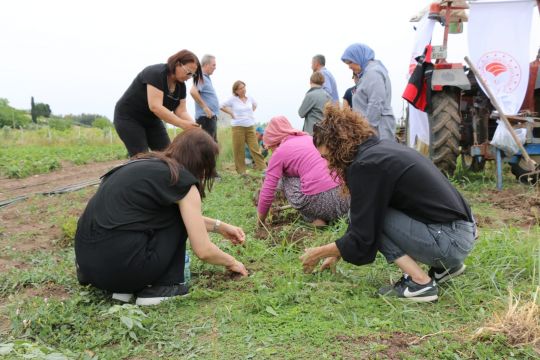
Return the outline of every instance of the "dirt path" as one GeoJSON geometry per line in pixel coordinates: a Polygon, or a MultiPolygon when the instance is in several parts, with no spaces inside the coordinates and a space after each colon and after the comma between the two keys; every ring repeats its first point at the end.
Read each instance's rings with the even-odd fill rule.
{"type": "MultiPolygon", "coordinates": [[[[0,179],[0,201],[15,198],[19,196],[29,196],[25,200],[12,203],[7,206],[0,208],[0,248],[26,252],[33,251],[46,251],[54,248],[54,242],[61,237],[61,225],[64,218],[79,216],[87,201],[93,192],[75,192],[67,193],[62,196],[33,196],[34,194],[48,192],[67,186],[94,180],[98,181],[99,177],[111,168],[124,162],[116,160],[116,161],[101,162],[78,166],[67,164],[60,170],[23,179],[0,179]]],[[[6,271],[12,268],[22,268],[29,266],[0,252],[0,272],[6,271]]]]}
{"type": "Polygon", "coordinates": [[[0,201],[14,198],[18,196],[51,191],[65,186],[80,183],[87,180],[97,180],[100,176],[111,168],[124,162],[124,160],[116,160],[112,161],[95,163],[77,166],[70,163],[63,164],[60,170],[49,173],[36,175],[22,179],[10,179],[4,178],[0,179],[0,201]]]}

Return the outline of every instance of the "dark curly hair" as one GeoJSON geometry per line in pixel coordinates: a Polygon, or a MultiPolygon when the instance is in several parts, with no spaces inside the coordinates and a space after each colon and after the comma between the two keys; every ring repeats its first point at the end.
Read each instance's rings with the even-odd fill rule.
{"type": "Polygon", "coordinates": [[[318,148],[322,146],[326,147],[328,153],[323,156],[328,162],[329,170],[346,184],[346,171],[348,167],[353,161],[357,153],[360,144],[370,137],[376,135],[376,131],[372,128],[365,117],[355,112],[349,108],[341,108],[337,105],[332,103],[327,103],[324,109],[324,117],[322,121],[314,125],[313,130],[313,144],[318,148]]]}

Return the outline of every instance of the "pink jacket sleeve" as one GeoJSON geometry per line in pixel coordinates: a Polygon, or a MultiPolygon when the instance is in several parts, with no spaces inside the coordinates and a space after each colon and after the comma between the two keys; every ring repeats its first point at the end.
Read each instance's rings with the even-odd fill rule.
{"type": "Polygon", "coordinates": [[[280,180],[283,175],[283,159],[280,152],[279,153],[279,147],[273,154],[269,162],[266,173],[264,182],[260,192],[258,206],[258,212],[261,214],[267,214],[271,206],[279,180],[280,180]]]}

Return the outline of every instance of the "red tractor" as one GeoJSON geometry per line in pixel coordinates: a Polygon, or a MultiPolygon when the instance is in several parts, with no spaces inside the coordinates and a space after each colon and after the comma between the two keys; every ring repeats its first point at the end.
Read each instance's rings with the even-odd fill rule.
{"type": "MultiPolygon", "coordinates": [[[[495,149],[489,144],[496,130],[498,117],[494,115],[493,106],[478,84],[472,72],[461,63],[450,63],[445,60],[449,33],[461,33],[463,22],[467,20],[465,13],[469,6],[463,1],[441,1],[430,6],[430,17],[437,19],[444,27],[443,46],[433,46],[432,59],[434,66],[432,78],[431,111],[428,115],[429,123],[429,156],[437,167],[446,174],[452,175],[456,169],[457,159],[461,156],[462,165],[469,170],[478,171],[483,170],[486,160],[495,159],[495,149]]],[[[530,64],[530,77],[526,96],[519,116],[507,116],[514,127],[527,127],[527,139],[524,146],[531,158],[540,164],[540,118],[536,117],[540,109],[540,50],[537,59],[530,64]]],[[[520,165],[520,153],[507,160],[511,165],[513,173],[518,177],[527,172],[520,165]]],[[[540,9],[540,0],[537,1],[540,9]]]]}

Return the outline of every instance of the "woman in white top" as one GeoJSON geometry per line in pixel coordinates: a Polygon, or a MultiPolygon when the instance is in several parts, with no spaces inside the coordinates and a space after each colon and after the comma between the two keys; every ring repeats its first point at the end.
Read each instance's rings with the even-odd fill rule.
{"type": "Polygon", "coordinates": [[[233,96],[221,105],[221,110],[231,116],[233,149],[233,154],[235,163],[235,167],[238,174],[245,174],[246,170],[244,144],[247,144],[255,163],[255,170],[264,170],[266,166],[256,137],[254,112],[257,106],[255,100],[251,97],[246,95],[246,84],[239,80],[234,83],[232,88],[233,96]]]}

